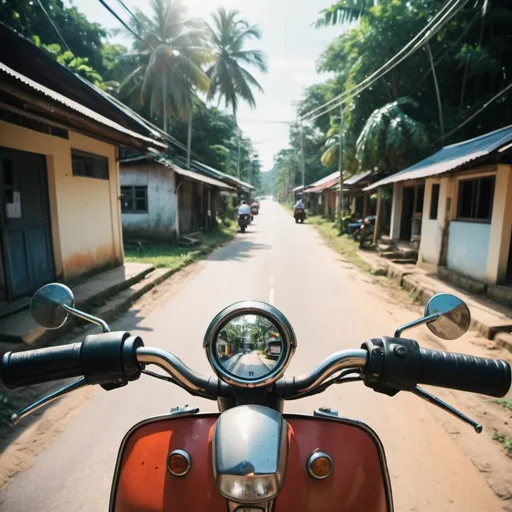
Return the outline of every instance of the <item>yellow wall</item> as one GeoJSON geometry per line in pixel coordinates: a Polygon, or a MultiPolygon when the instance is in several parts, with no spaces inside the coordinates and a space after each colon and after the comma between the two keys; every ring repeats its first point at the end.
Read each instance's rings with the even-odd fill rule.
{"type": "Polygon", "coordinates": [[[115,146],[74,132],[69,131],[69,140],[59,138],[0,121],[0,146],[13,149],[41,154],[46,156],[50,202],[51,223],[56,276],[68,280],[106,265],[123,263],[123,252],[119,198],[119,173],[115,146]],[[107,157],[109,161],[109,180],[73,176],[71,162],[71,147],[107,157]]]}

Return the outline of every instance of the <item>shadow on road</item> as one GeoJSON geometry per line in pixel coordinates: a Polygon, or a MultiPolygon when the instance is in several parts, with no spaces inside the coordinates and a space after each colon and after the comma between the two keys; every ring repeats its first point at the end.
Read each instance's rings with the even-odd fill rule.
{"type": "MultiPolygon", "coordinates": [[[[230,244],[215,252],[209,257],[209,260],[218,261],[236,260],[245,259],[253,257],[257,257],[256,251],[263,250],[270,250],[271,245],[254,242],[247,238],[240,238],[230,244]]],[[[242,235],[245,237],[249,235],[249,233],[242,235]]]]}

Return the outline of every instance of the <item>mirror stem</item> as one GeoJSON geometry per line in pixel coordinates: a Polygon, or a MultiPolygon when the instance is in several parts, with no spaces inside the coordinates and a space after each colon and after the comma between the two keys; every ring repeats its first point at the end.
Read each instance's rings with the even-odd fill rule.
{"type": "Polygon", "coordinates": [[[414,327],[436,320],[443,314],[441,313],[435,313],[433,314],[408,323],[400,327],[395,331],[394,336],[396,338],[400,338],[403,331],[407,330],[414,327]]]}
{"type": "Polygon", "coordinates": [[[75,316],[85,320],[98,326],[102,329],[104,333],[112,331],[111,330],[107,323],[103,320],[94,316],[88,314],[79,310],[64,304],[61,306],[69,313],[75,316]]]}

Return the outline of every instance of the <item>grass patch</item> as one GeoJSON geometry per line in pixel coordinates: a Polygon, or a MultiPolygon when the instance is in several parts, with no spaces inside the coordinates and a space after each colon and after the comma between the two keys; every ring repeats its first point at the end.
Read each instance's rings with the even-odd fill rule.
{"type": "Polygon", "coordinates": [[[336,225],[331,221],[319,216],[309,216],[306,222],[314,226],[326,240],[329,246],[339,252],[350,262],[362,270],[368,272],[372,272],[372,267],[359,256],[359,243],[353,240],[351,236],[346,234],[342,235],[339,235],[336,225]]]}
{"type": "Polygon", "coordinates": [[[507,398],[498,399],[494,401],[496,404],[500,405],[509,410],[512,410],[512,397],[505,397],[507,398]]]}
{"type": "Polygon", "coordinates": [[[421,298],[421,292],[417,290],[415,290],[409,292],[409,296],[413,303],[419,303],[421,298]]]}
{"type": "Polygon", "coordinates": [[[501,434],[496,431],[492,434],[492,439],[501,443],[502,443],[506,451],[507,455],[512,456],[512,437],[506,436],[501,434]]]}
{"type": "Polygon", "coordinates": [[[232,239],[237,229],[236,223],[232,221],[227,221],[223,224],[219,225],[216,230],[201,235],[202,242],[200,247],[181,247],[175,244],[167,243],[152,243],[144,242],[135,247],[130,246],[125,248],[125,261],[151,264],[156,268],[168,268],[176,270],[180,269],[189,264],[202,255],[206,254],[212,250],[219,244],[232,239]]]}

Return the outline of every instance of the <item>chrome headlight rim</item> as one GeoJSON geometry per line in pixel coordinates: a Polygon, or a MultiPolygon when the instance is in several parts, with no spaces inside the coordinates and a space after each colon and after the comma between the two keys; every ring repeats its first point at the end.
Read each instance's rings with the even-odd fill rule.
{"type": "Polygon", "coordinates": [[[208,327],[204,338],[203,347],[205,348],[208,360],[214,371],[221,380],[230,385],[246,388],[252,388],[268,386],[282,377],[289,364],[297,346],[296,337],[291,325],[284,315],[275,307],[265,302],[248,300],[231,304],[216,315],[208,327]],[[227,323],[235,317],[251,314],[265,317],[275,325],[283,342],[283,349],[277,364],[271,372],[263,377],[251,380],[238,377],[223,368],[217,357],[215,348],[217,336],[227,323]]]}

